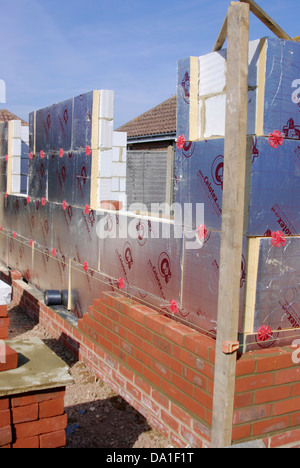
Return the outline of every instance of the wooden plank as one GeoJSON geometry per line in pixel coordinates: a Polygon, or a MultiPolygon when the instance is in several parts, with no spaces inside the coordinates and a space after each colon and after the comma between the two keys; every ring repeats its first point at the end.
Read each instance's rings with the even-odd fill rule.
{"type": "Polygon", "coordinates": [[[249,16],[249,7],[246,3],[232,2],[228,10],[227,69],[225,142],[224,159],[222,225],[219,284],[217,330],[213,407],[212,438],[212,448],[218,448],[231,445],[236,363],[236,353],[230,354],[224,354],[222,350],[223,341],[236,341],[238,336],[238,329],[240,298],[240,279],[244,223],[246,174],[247,120],[248,68],[249,16]]]}
{"type": "Polygon", "coordinates": [[[217,39],[213,49],[213,52],[220,50],[221,50],[226,40],[227,34],[227,14],[226,16],[223,23],[221,28],[217,39]]]}
{"type": "Polygon", "coordinates": [[[240,2],[246,3],[250,6],[250,11],[260,20],[278,37],[282,39],[288,40],[292,40],[292,38],[273,20],[257,3],[253,0],[240,0],[240,2]]]}

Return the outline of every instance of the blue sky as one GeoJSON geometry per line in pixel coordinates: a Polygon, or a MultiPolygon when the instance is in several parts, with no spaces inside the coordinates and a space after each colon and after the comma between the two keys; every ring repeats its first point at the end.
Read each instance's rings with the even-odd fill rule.
{"type": "MultiPolygon", "coordinates": [[[[28,0],[0,0],[0,24],[1,30],[0,53],[0,78],[6,81],[6,103],[0,105],[28,121],[29,112],[95,89],[111,89],[115,91],[114,129],[176,94],[177,61],[188,56],[197,56],[211,52],[229,5],[230,0],[28,0]]],[[[292,37],[300,35],[299,16],[299,0],[255,0],[292,37]]],[[[251,14],[250,40],[273,34],[251,14]]]]}

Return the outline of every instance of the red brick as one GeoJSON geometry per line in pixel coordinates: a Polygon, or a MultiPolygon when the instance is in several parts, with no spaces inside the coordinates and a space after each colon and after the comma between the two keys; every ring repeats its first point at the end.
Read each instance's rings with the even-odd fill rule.
{"type": "Polygon", "coordinates": [[[147,307],[146,306],[136,305],[137,306],[133,306],[128,309],[128,316],[132,319],[142,324],[144,324],[144,322],[145,318],[149,316],[149,317],[158,315],[158,313],[147,307]]]}
{"type": "Polygon", "coordinates": [[[0,447],[11,443],[12,441],[12,436],[11,425],[8,426],[0,428],[0,447]]]}
{"type": "Polygon", "coordinates": [[[60,430],[62,431],[58,431],[47,434],[44,434],[39,436],[40,442],[40,448],[57,448],[64,447],[66,444],[66,437],[65,430],[60,430]]]}
{"type": "Polygon", "coordinates": [[[9,426],[11,423],[11,414],[9,409],[5,409],[0,411],[0,428],[3,427],[9,426]]]}
{"type": "Polygon", "coordinates": [[[165,379],[166,380],[171,381],[172,372],[165,366],[161,364],[161,363],[157,361],[153,361],[152,367],[154,372],[155,372],[165,379]]]}
{"type": "Polygon", "coordinates": [[[179,361],[175,359],[168,355],[163,353],[162,356],[162,364],[164,365],[173,371],[180,375],[182,375],[183,371],[183,367],[182,363],[178,362],[179,361]]]}
{"type": "Polygon", "coordinates": [[[197,333],[193,331],[188,327],[184,325],[171,321],[170,320],[168,324],[167,322],[164,326],[163,332],[165,337],[169,339],[171,341],[181,346],[185,345],[184,344],[185,338],[188,334],[189,335],[197,333]]]}
{"type": "MultiPolygon", "coordinates": [[[[247,393],[235,394],[234,399],[234,408],[239,408],[244,407],[251,406],[251,405],[253,401],[253,392],[251,392],[247,393]]],[[[262,402],[263,401],[259,402],[262,403],[262,402]]]]}
{"type": "Polygon", "coordinates": [[[290,444],[295,443],[300,441],[300,429],[296,429],[289,431],[281,434],[275,435],[270,438],[270,448],[280,447],[281,446],[290,444]]]}
{"type": "Polygon", "coordinates": [[[9,318],[8,316],[6,317],[0,317],[0,325],[1,329],[3,327],[9,327],[9,318]]]}
{"type": "Polygon", "coordinates": [[[38,419],[38,405],[39,404],[35,403],[34,404],[12,408],[12,420],[14,424],[26,422],[33,421],[38,419]]]}
{"type": "Polygon", "coordinates": [[[176,432],[178,433],[180,428],[180,426],[179,422],[174,419],[171,415],[163,410],[161,412],[161,419],[172,429],[176,432]]]}
{"type": "Polygon", "coordinates": [[[194,420],[193,423],[193,428],[195,431],[196,432],[209,442],[210,442],[211,438],[211,429],[197,420],[194,420]]]}
{"type": "Polygon", "coordinates": [[[273,406],[273,415],[278,415],[292,412],[296,412],[300,410],[300,397],[296,398],[293,398],[274,403],[273,406]]]}
{"type": "Polygon", "coordinates": [[[253,375],[244,377],[240,377],[236,379],[235,391],[238,393],[247,391],[251,391],[262,388],[267,387],[271,387],[273,384],[273,374],[271,373],[267,373],[265,374],[253,375]]]}
{"type": "Polygon", "coordinates": [[[0,410],[10,409],[9,408],[9,398],[5,397],[1,398],[0,399],[0,410]]]}
{"type": "Polygon", "coordinates": [[[247,357],[248,358],[244,359],[242,358],[237,361],[236,370],[236,376],[240,376],[254,373],[255,371],[255,359],[251,359],[247,357]]]}
{"type": "Polygon", "coordinates": [[[197,334],[193,334],[189,335],[185,338],[185,348],[189,351],[198,356],[208,360],[209,358],[209,352],[210,348],[215,348],[215,341],[212,339],[202,334],[198,333],[197,334]]]}
{"type": "Polygon", "coordinates": [[[1,327],[0,330],[0,339],[3,340],[7,340],[8,338],[9,329],[8,328],[10,327],[1,327]]]}
{"type": "Polygon", "coordinates": [[[153,342],[154,346],[160,349],[166,353],[171,354],[172,350],[172,345],[169,341],[165,339],[160,336],[154,334],[153,338],[153,342]]]}
{"type": "MultiPolygon", "coordinates": [[[[116,292],[102,292],[101,295],[101,303],[109,306],[114,307],[114,303],[116,299],[123,297],[122,295],[116,292]]],[[[102,306],[101,309],[103,306],[102,304],[102,306]]]]}
{"type": "Polygon", "coordinates": [[[196,359],[195,355],[178,346],[174,344],[173,347],[173,357],[174,357],[184,363],[191,367],[194,367],[195,365],[196,359]]]}
{"type": "Polygon", "coordinates": [[[115,299],[114,307],[116,310],[122,314],[127,315],[129,308],[137,305],[136,301],[130,300],[132,299],[125,297],[123,297],[116,300],[115,299]]]}
{"type": "Polygon", "coordinates": [[[275,370],[284,369],[294,366],[291,353],[284,352],[282,351],[281,353],[275,356],[262,357],[256,358],[256,372],[258,373],[271,371],[275,370]]]}
{"type": "Polygon", "coordinates": [[[194,399],[184,394],[182,394],[182,403],[187,409],[189,411],[204,421],[205,421],[205,407],[200,404],[194,399]]]}
{"type": "Polygon", "coordinates": [[[284,417],[273,418],[253,424],[252,435],[257,436],[259,436],[263,434],[266,434],[278,431],[285,429],[289,427],[289,417],[287,416],[282,416],[284,417]]]}
{"type": "Polygon", "coordinates": [[[40,419],[45,418],[47,418],[63,414],[64,412],[64,398],[59,398],[61,399],[57,399],[46,401],[39,403],[39,417],[40,419]]]}
{"type": "Polygon", "coordinates": [[[145,327],[155,332],[160,335],[163,335],[164,325],[167,324],[167,326],[170,322],[170,319],[164,316],[160,315],[146,315],[144,323],[145,323],[145,327]]]}
{"type": "Polygon", "coordinates": [[[250,424],[245,424],[247,425],[235,426],[232,429],[232,441],[241,441],[251,435],[251,431],[252,425],[250,424]]]}
{"type": "Polygon", "coordinates": [[[61,415],[56,417],[40,419],[36,421],[28,422],[15,425],[16,438],[24,438],[56,431],[65,429],[67,424],[67,414],[61,415]]]}
{"type": "Polygon", "coordinates": [[[59,398],[63,398],[65,394],[65,388],[64,387],[60,388],[56,388],[52,390],[47,390],[39,392],[33,392],[23,395],[19,395],[11,397],[11,403],[12,407],[23,406],[31,404],[54,399],[59,398]]]}
{"type": "Polygon", "coordinates": [[[189,413],[188,413],[173,403],[171,403],[171,414],[180,421],[187,426],[190,427],[192,422],[192,419],[189,413]]]}
{"type": "Polygon", "coordinates": [[[269,417],[271,413],[271,405],[262,405],[258,406],[254,406],[246,408],[239,409],[234,411],[233,420],[233,424],[235,425],[257,420],[269,417]]]}
{"type": "Polygon", "coordinates": [[[144,342],[144,352],[151,356],[155,359],[159,361],[161,361],[161,356],[162,352],[158,348],[151,344],[147,342],[144,342]]]}
{"type": "Polygon", "coordinates": [[[255,401],[254,399],[255,404],[259,404],[263,403],[272,402],[278,400],[282,400],[288,398],[291,394],[291,388],[289,385],[285,385],[280,387],[274,386],[268,389],[258,390],[255,393],[255,401]]]}
{"type": "Polygon", "coordinates": [[[171,383],[163,380],[161,384],[161,387],[164,392],[170,397],[179,403],[182,403],[182,392],[171,383]]]}
{"type": "Polygon", "coordinates": [[[300,380],[300,368],[299,366],[295,366],[291,368],[284,370],[280,370],[276,372],[274,382],[275,385],[279,385],[287,383],[293,383],[300,380]]]}
{"type": "Polygon", "coordinates": [[[16,369],[18,364],[18,354],[16,351],[6,344],[3,347],[0,343],[0,372],[13,369],[16,369]],[[6,362],[1,362],[4,361],[6,362]]]}
{"type": "Polygon", "coordinates": [[[7,305],[0,305],[0,317],[6,317],[8,316],[7,309],[7,305]]]}
{"type": "Polygon", "coordinates": [[[34,437],[22,438],[24,439],[19,439],[15,442],[12,444],[12,448],[21,449],[39,448],[39,437],[37,436],[32,436],[34,437]]]}

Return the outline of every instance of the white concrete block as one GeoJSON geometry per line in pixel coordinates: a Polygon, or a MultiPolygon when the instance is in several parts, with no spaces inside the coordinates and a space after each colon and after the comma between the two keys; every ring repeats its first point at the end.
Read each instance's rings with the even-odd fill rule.
{"type": "Polygon", "coordinates": [[[124,177],[125,178],[121,178],[119,179],[120,187],[120,192],[126,192],[126,178],[124,177]]]}
{"type": "Polygon", "coordinates": [[[97,184],[98,192],[98,200],[99,202],[105,200],[110,200],[112,199],[111,184],[111,179],[98,178],[97,184]]]}
{"type": "Polygon", "coordinates": [[[110,90],[100,90],[100,103],[99,114],[100,118],[109,119],[113,119],[114,105],[114,91],[110,90]]]}
{"type": "Polygon", "coordinates": [[[121,161],[126,163],[127,157],[127,149],[123,147],[121,147],[120,150],[120,159],[121,161]]]}
{"type": "Polygon", "coordinates": [[[225,135],[225,120],[226,98],[226,94],[221,94],[205,100],[205,116],[206,114],[205,125],[204,138],[207,138],[221,136],[221,137],[225,135]]]}
{"type": "Polygon", "coordinates": [[[12,174],[16,175],[21,173],[21,157],[12,157],[12,174]]]}
{"type": "Polygon", "coordinates": [[[127,132],[120,132],[114,131],[113,134],[113,146],[118,146],[127,147],[127,132]]]}
{"type": "Polygon", "coordinates": [[[21,138],[25,143],[29,144],[29,126],[21,126],[21,138]]]}
{"type": "Polygon", "coordinates": [[[14,120],[12,121],[13,129],[13,138],[21,138],[21,121],[19,120],[14,120]]]}
{"type": "Polygon", "coordinates": [[[112,148],[113,138],[113,121],[106,120],[104,119],[100,119],[99,122],[99,147],[107,149],[112,148]]]}
{"type": "Polygon", "coordinates": [[[21,189],[21,176],[20,174],[18,175],[12,175],[11,178],[11,192],[14,193],[20,193],[21,189]]]}
{"type": "Polygon", "coordinates": [[[209,95],[211,94],[224,92],[223,91],[226,85],[226,50],[220,50],[222,51],[215,52],[199,57],[199,96],[209,95]]]}
{"type": "Polygon", "coordinates": [[[115,147],[115,145],[112,149],[113,153],[113,158],[111,159],[115,162],[119,162],[121,161],[120,156],[120,152],[121,148],[119,147],[115,147]]]}
{"type": "Polygon", "coordinates": [[[15,156],[21,156],[21,138],[13,138],[12,141],[12,155],[15,156]]]}
{"type": "Polygon", "coordinates": [[[120,162],[113,162],[112,167],[112,176],[115,177],[126,177],[126,163],[120,162]]]}
{"type": "Polygon", "coordinates": [[[100,156],[100,166],[98,172],[98,177],[107,178],[113,177],[112,176],[112,159],[108,157],[105,157],[104,152],[102,152],[100,156]]]}
{"type": "Polygon", "coordinates": [[[120,180],[119,177],[112,177],[112,179],[111,188],[112,192],[118,192],[120,191],[119,180],[120,180]]]}

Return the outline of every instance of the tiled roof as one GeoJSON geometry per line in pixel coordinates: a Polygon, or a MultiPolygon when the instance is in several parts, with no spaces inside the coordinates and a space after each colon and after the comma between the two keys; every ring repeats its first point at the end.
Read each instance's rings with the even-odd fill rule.
{"type": "Polygon", "coordinates": [[[28,123],[14,114],[9,111],[5,109],[0,109],[0,122],[8,121],[13,120],[21,120],[23,126],[28,126],[28,123]]]}
{"type": "Polygon", "coordinates": [[[177,101],[175,95],[162,103],[127,123],[117,129],[116,131],[127,132],[127,138],[135,137],[165,134],[170,133],[176,133],[176,105],[177,101]]]}

